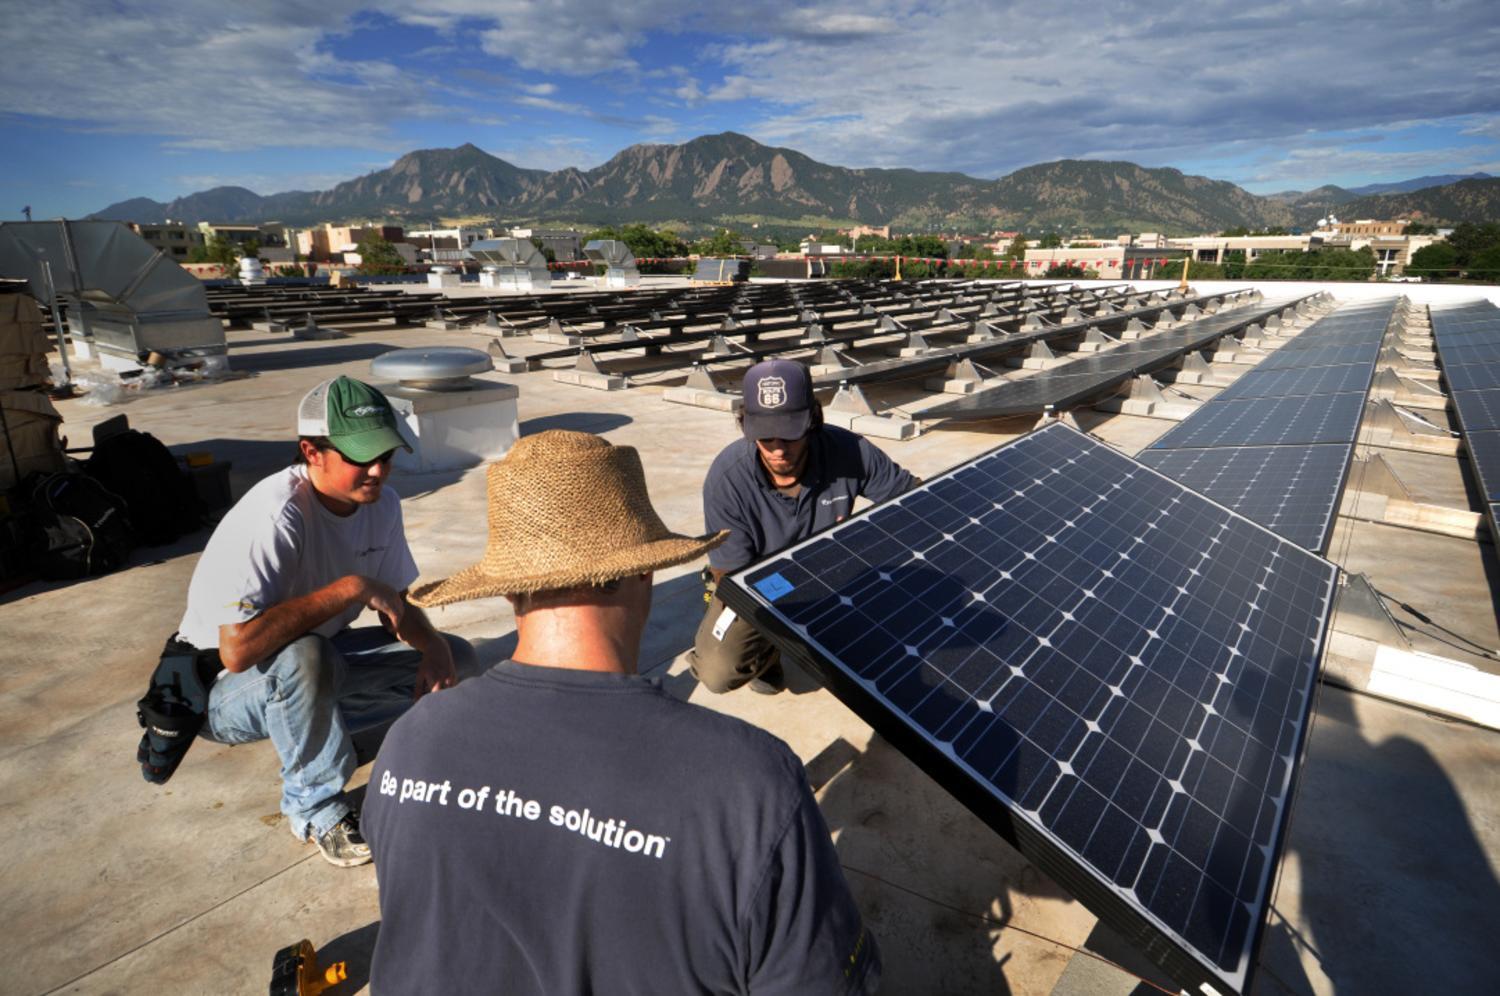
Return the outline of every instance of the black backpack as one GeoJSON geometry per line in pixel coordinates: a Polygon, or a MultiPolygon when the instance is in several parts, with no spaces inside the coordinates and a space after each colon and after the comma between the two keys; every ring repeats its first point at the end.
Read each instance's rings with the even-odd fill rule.
{"type": "Polygon", "coordinates": [[[136,543],[125,501],[85,474],[65,471],[40,477],[31,489],[32,504],[29,515],[31,540],[30,561],[38,574],[46,580],[72,580],[113,571],[123,565],[136,543]]]}
{"type": "Polygon", "coordinates": [[[203,514],[196,490],[168,449],[151,434],[136,430],[127,430],[98,441],[86,465],[87,473],[124,500],[139,541],[148,546],[166,544],[201,527],[203,514]]]}

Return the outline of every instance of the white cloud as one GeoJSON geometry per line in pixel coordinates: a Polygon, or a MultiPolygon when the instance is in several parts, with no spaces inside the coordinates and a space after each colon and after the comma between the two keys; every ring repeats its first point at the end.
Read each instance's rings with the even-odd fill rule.
{"type": "Polygon", "coordinates": [[[1235,141],[1284,146],[1309,132],[1334,133],[1404,122],[1500,112],[1500,66],[1494,58],[1494,34],[1475,27],[1497,22],[1488,0],[1454,0],[1439,7],[1394,3],[1331,5],[1310,0],[1261,6],[1213,1],[1171,10],[1100,0],[1038,10],[1018,6],[932,5],[914,15],[874,2],[868,16],[896,22],[900,30],[840,38],[836,45],[805,31],[821,15],[815,10],[746,30],[741,39],[713,52],[723,78],[707,88],[709,100],[758,100],[768,109],[745,129],[758,138],[790,145],[826,162],[951,169],[992,177],[1040,160],[1113,156],[1163,166],[1167,150],[1202,152],[1235,141]]]}
{"type": "Polygon", "coordinates": [[[643,120],[641,131],[646,135],[659,141],[673,138],[681,133],[680,125],[673,119],[658,115],[647,115],[643,120]]]}
{"type": "Polygon", "coordinates": [[[1315,185],[1327,182],[1328,178],[1347,175],[1377,175],[1411,177],[1434,174],[1482,172],[1492,172],[1500,160],[1500,146],[1453,147],[1387,152],[1332,146],[1295,149],[1260,166],[1250,180],[1259,184],[1296,181],[1315,185]]]}
{"type": "Polygon", "coordinates": [[[1500,139],[1500,115],[1480,117],[1461,130],[1461,134],[1482,136],[1500,139]]]}
{"type": "Polygon", "coordinates": [[[600,154],[588,141],[570,135],[553,135],[517,146],[485,150],[491,154],[522,168],[556,170],[572,167],[586,169],[603,162],[606,156],[600,154]]]}
{"type": "Polygon", "coordinates": [[[523,106],[560,113],[583,116],[590,116],[592,113],[589,108],[576,103],[560,101],[545,97],[533,96],[519,96],[514,99],[515,103],[523,106]]]}
{"type": "MultiPolygon", "coordinates": [[[[172,175],[166,179],[174,189],[188,191],[201,191],[224,186],[242,187],[264,195],[295,190],[321,190],[328,189],[352,178],[346,173],[336,173],[320,171],[289,173],[237,172],[187,173],[172,175]]],[[[385,168],[391,164],[386,163],[373,169],[385,168]]]]}
{"type": "Polygon", "coordinates": [[[423,81],[381,61],[337,60],[318,47],[329,34],[343,30],[354,5],[335,1],[305,10],[229,6],[161,7],[147,3],[128,4],[119,16],[103,17],[88,0],[53,0],[6,10],[6,35],[32,43],[10,43],[0,66],[0,107],[12,113],[75,121],[114,131],[163,135],[178,148],[240,150],[271,146],[379,145],[389,139],[388,123],[393,116],[425,116],[438,111],[425,97],[423,81]]]}
{"type": "MultiPolygon", "coordinates": [[[[314,6],[277,0],[234,5],[122,0],[106,15],[96,0],[51,0],[6,8],[7,59],[0,61],[0,111],[116,133],[158,135],[175,152],[335,146],[401,153],[423,119],[468,120],[488,127],[536,111],[567,115],[627,132],[626,139],[685,135],[687,118],[639,114],[639,108],[697,108],[691,124],[703,132],[732,127],[838,165],[958,170],[988,177],[1053,158],[1124,158],[1147,164],[1248,162],[1244,176],[1293,177],[1321,168],[1450,171],[1439,159],[1475,163],[1496,158],[1486,139],[1500,139],[1500,79],[1493,0],[1447,0],[1437,5],[1381,0],[1342,4],[1288,0],[1260,6],[1217,0],[1171,9],[1116,0],[1067,1],[1042,9],[1014,4],[919,4],[912,0],[867,0],[855,8],[812,0],[798,5],[700,6],[681,0],[425,0],[418,10],[393,0],[326,0],[314,6]],[[1406,157],[1374,144],[1386,158],[1293,156],[1313,136],[1344,136],[1343,143],[1444,120],[1478,142],[1406,157]],[[426,29],[410,53],[352,58],[372,13],[426,29]],[[555,78],[587,79],[590,96],[563,100],[555,78]],[[601,111],[614,98],[626,98],[618,115],[601,111]],[[672,36],[690,32],[694,48],[673,44],[672,36]]],[[[554,158],[569,146],[541,143],[536,154],[554,158]]]]}

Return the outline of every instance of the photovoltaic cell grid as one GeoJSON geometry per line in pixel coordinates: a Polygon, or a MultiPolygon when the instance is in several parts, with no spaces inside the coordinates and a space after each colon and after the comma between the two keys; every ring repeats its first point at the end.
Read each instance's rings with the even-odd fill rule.
{"type": "Polygon", "coordinates": [[[1311,550],[1320,553],[1328,542],[1374,368],[1374,362],[1396,304],[1391,301],[1341,309],[1311,326],[1272,355],[1279,366],[1258,365],[1138,456],[1141,461],[1311,550]],[[1343,345],[1328,347],[1331,338],[1343,345]]]}
{"type": "Polygon", "coordinates": [[[1053,423],[732,577],[724,597],[794,656],[812,663],[836,694],[1117,929],[1138,940],[1180,981],[1241,991],[1247,985],[1306,724],[1336,567],[1074,430],[1053,423]]]}
{"type": "Polygon", "coordinates": [[[1499,507],[1500,497],[1500,390],[1492,388],[1467,389],[1492,380],[1500,366],[1500,310],[1487,300],[1448,307],[1430,307],[1430,313],[1438,360],[1451,391],[1451,398],[1472,469],[1491,517],[1491,528],[1500,529],[1499,507]]]}
{"type": "Polygon", "coordinates": [[[1466,430],[1474,432],[1500,429],[1500,389],[1489,389],[1485,390],[1454,390],[1452,397],[1455,407],[1463,413],[1463,423],[1466,430]]]}
{"type": "Polygon", "coordinates": [[[1372,374],[1372,361],[1332,366],[1294,367],[1263,370],[1258,366],[1242,376],[1214,399],[1281,397],[1355,392],[1367,390],[1372,374]]]}
{"type": "Polygon", "coordinates": [[[1142,372],[1149,371],[1284,309],[1285,303],[1239,308],[1196,319],[1181,329],[1168,330],[1073,360],[1052,369],[1001,384],[914,414],[919,419],[960,418],[983,418],[1040,412],[1050,407],[1064,408],[1088,400],[1142,372]]]}
{"type": "Polygon", "coordinates": [[[1445,371],[1450,367],[1467,366],[1480,366],[1500,364],[1500,342],[1490,344],[1478,343],[1470,345],[1451,345],[1441,350],[1445,371]]]}
{"type": "Polygon", "coordinates": [[[1330,366],[1366,362],[1369,355],[1366,345],[1336,345],[1309,347],[1293,349],[1289,348],[1308,333],[1304,333],[1257,365],[1256,370],[1274,370],[1297,367],[1330,366]]]}
{"type": "Polygon", "coordinates": [[[1500,502],[1500,431],[1465,432],[1465,442],[1476,477],[1479,481],[1483,498],[1486,502],[1500,502]]]}
{"type": "Polygon", "coordinates": [[[906,377],[927,369],[944,369],[950,362],[967,358],[981,361],[994,354],[1009,352],[1037,341],[1046,341],[1064,335],[1075,334],[1081,328],[1107,324],[1119,325],[1133,318],[1156,320],[1162,313],[1202,299],[1193,297],[1179,302],[1167,302],[1119,311],[1104,315],[1090,315],[1078,320],[1066,320],[1063,325],[1048,327],[1028,332],[1012,333],[992,341],[968,342],[950,346],[936,347],[915,356],[861,363],[855,367],[814,375],[814,386],[861,383],[906,377]]]}
{"type": "MultiPolygon", "coordinates": [[[[1455,392],[1492,390],[1500,387],[1500,348],[1493,357],[1483,361],[1461,362],[1444,366],[1443,373],[1450,389],[1455,392]]],[[[1470,351],[1454,349],[1453,353],[1461,353],[1470,351]]]]}
{"type": "Polygon", "coordinates": [[[1353,439],[1364,408],[1364,391],[1343,394],[1218,400],[1205,405],[1153,444],[1152,449],[1254,446],[1289,444],[1333,443],[1353,439]]]}
{"type": "Polygon", "coordinates": [[[1234,447],[1218,449],[1195,449],[1145,450],[1136,459],[1163,474],[1257,522],[1306,549],[1320,551],[1330,524],[1347,466],[1347,448],[1336,443],[1300,446],[1234,447]]]}

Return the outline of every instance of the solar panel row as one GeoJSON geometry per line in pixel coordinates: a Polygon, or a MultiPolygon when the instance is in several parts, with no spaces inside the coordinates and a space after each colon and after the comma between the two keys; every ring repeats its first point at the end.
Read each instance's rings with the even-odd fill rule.
{"type": "Polygon", "coordinates": [[[857,367],[813,376],[814,385],[852,384],[909,377],[928,371],[943,370],[954,360],[970,359],[984,362],[999,354],[1014,352],[1034,342],[1044,342],[1077,333],[1092,326],[1123,326],[1132,319],[1148,322],[1158,321],[1167,312],[1201,301],[1196,295],[1180,299],[1128,306],[1105,314],[1093,315],[1027,332],[1014,332],[990,341],[971,342],[936,348],[920,355],[861,363],[857,367]]]}
{"type": "Polygon", "coordinates": [[[1451,399],[1469,457],[1469,463],[1481,491],[1480,500],[1489,512],[1492,531],[1500,529],[1500,403],[1500,309],[1487,300],[1454,305],[1430,307],[1430,313],[1438,361],[1451,393],[1451,399]]]}
{"type": "Polygon", "coordinates": [[[1140,454],[1138,459],[1309,549],[1323,551],[1329,538],[1380,346],[1396,307],[1395,300],[1344,307],[1313,324],[1140,454]]]}
{"type": "Polygon", "coordinates": [[[771,636],[784,653],[807,664],[847,704],[1125,936],[1134,939],[1185,986],[1242,991],[1248,986],[1305,732],[1336,567],[1075,430],[1053,423],[731,577],[721,589],[727,602],[771,636]]]}
{"type": "Polygon", "coordinates": [[[1346,449],[1338,444],[1312,444],[1306,445],[1242,446],[1220,449],[1193,449],[1147,450],[1138,456],[1139,461],[1263,525],[1306,549],[1320,550],[1331,516],[1330,496],[1339,494],[1346,469],[1346,449]]]}
{"type": "Polygon", "coordinates": [[[1092,399],[1141,373],[1150,372],[1190,352],[1201,349],[1224,336],[1238,332],[1288,307],[1287,302],[1242,307],[1200,318],[1179,329],[1166,330],[1076,359],[1035,375],[1010,381],[917,414],[919,419],[964,418],[988,418],[1019,414],[1039,413],[1050,408],[1067,408],[1092,399]]]}

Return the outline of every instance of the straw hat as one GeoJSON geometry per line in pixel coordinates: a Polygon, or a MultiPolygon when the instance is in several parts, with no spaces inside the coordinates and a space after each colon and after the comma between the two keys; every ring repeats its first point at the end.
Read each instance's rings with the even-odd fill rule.
{"type": "Polygon", "coordinates": [[[670,533],[651,505],[639,456],[633,447],[615,446],[594,434],[553,430],[521,438],[503,459],[488,467],[487,482],[489,536],[483,561],[442,581],[419,585],[409,594],[410,602],[424,607],[471,599],[600,584],[696,559],[724,541],[729,531],[693,538],[670,533]]]}

